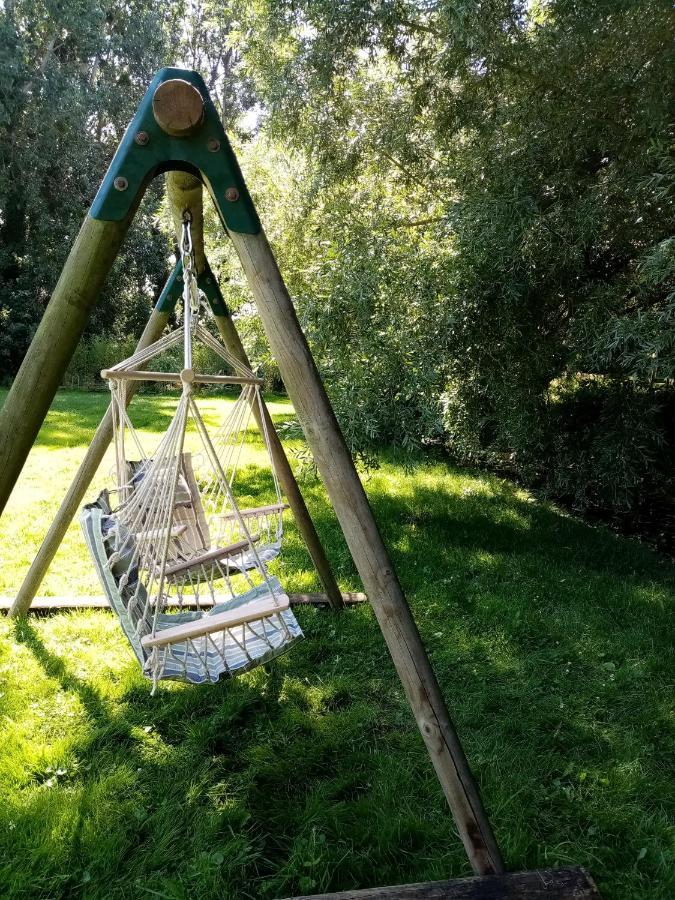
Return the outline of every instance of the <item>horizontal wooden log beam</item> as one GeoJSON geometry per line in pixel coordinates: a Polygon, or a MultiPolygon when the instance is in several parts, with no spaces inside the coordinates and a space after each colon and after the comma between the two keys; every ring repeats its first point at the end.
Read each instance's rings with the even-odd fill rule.
{"type": "Polygon", "coordinates": [[[172,79],[163,82],[155,90],[152,101],[153,115],[158,125],[168,134],[174,137],[185,137],[194,133],[201,125],[204,119],[204,101],[198,89],[193,85],[182,79],[172,79]]]}
{"type": "Polygon", "coordinates": [[[538,900],[598,900],[600,895],[590,875],[582,868],[565,868],[556,870],[537,870],[525,872],[483,876],[453,880],[374,888],[341,892],[299,896],[288,900],[455,900],[538,900]]]}
{"type": "MultiPolygon", "coordinates": [[[[310,605],[327,606],[331,605],[331,599],[326,593],[291,593],[289,596],[292,606],[303,605],[310,605]]],[[[342,602],[346,605],[355,605],[368,602],[368,598],[366,594],[362,592],[342,592],[341,596],[342,602]]]]}
{"type": "MultiPolygon", "coordinates": [[[[29,611],[42,612],[54,612],[70,609],[109,608],[109,603],[104,596],[82,595],[84,596],[43,596],[35,597],[29,611]]],[[[289,598],[292,606],[305,605],[330,606],[330,599],[326,593],[289,593],[289,598]]],[[[359,592],[344,592],[341,597],[345,605],[356,605],[368,602],[366,594],[359,592]]],[[[9,610],[14,598],[9,596],[0,597],[0,612],[9,610]]],[[[182,604],[185,609],[196,608],[196,603],[187,601],[182,604]]],[[[200,603],[200,607],[204,608],[213,605],[212,601],[204,599],[200,603]]],[[[169,606],[173,605],[169,599],[169,606]]]]}

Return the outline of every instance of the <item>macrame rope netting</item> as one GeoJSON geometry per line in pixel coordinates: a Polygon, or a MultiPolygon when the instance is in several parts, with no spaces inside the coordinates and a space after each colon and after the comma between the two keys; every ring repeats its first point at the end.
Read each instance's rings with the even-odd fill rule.
{"type": "MultiPolygon", "coordinates": [[[[241,436],[245,433],[254,403],[260,403],[259,387],[248,384],[244,386],[227,419],[218,433],[221,455],[216,450],[191,391],[184,389],[169,427],[152,457],[147,458],[125,408],[125,382],[112,380],[113,420],[120,504],[108,518],[109,529],[106,536],[111,548],[108,563],[110,571],[124,559],[125,571],[118,580],[119,589],[126,592],[127,610],[138,638],[157,632],[169,599],[175,600],[180,610],[188,595],[199,605],[207,599],[215,606],[226,598],[236,598],[244,590],[255,590],[263,582],[273,598],[277,593],[258,549],[261,535],[255,533],[250,520],[238,507],[233,494],[233,485],[242,447],[241,436]],[[190,565],[190,552],[181,547],[176,518],[177,493],[182,471],[185,434],[189,418],[194,422],[211,475],[201,497],[210,523],[226,517],[228,526],[215,532],[216,544],[223,539],[234,545],[236,537],[245,545],[235,554],[190,565]],[[125,435],[129,436],[141,459],[132,475],[125,458],[125,435]],[[188,564],[179,576],[171,576],[171,564],[183,557],[188,564]]],[[[211,636],[205,639],[215,652],[220,652],[211,636]]],[[[274,472],[273,482],[279,498],[279,481],[274,472]]],[[[269,437],[265,430],[264,444],[269,449],[269,437]]],[[[253,525],[263,518],[254,514],[253,525]]],[[[264,640],[264,630],[255,633],[264,640]]],[[[280,525],[273,539],[280,537],[280,525]]],[[[281,521],[280,507],[275,516],[281,521]]],[[[154,651],[152,665],[157,663],[154,651]]],[[[267,542],[271,539],[268,525],[267,542]]]]}
{"type": "Polygon", "coordinates": [[[267,572],[267,564],[280,552],[284,505],[271,451],[267,417],[261,394],[261,381],[198,321],[199,299],[190,251],[184,254],[184,325],[104,372],[110,383],[117,488],[83,510],[84,531],[106,592],[141,663],[156,685],[158,678],[181,677],[191,681],[210,680],[248,668],[277,653],[302,634],[279,582],[267,572]],[[148,455],[127,411],[127,380],[181,381],[183,387],[170,423],[156,448],[148,455]],[[275,503],[240,509],[234,494],[241,489],[237,477],[253,414],[257,418],[262,449],[269,463],[275,503]],[[221,426],[212,439],[194,394],[195,381],[240,385],[240,392],[221,426]],[[226,376],[197,375],[192,369],[192,344],[196,340],[213,351],[235,374],[226,376]],[[184,368],[180,374],[147,371],[149,362],[183,342],[184,368]]]}

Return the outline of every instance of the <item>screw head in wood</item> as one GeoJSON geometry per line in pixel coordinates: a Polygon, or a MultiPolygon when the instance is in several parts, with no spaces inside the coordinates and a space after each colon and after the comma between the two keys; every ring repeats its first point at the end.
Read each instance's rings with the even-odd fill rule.
{"type": "Polygon", "coordinates": [[[119,176],[114,179],[113,185],[115,189],[119,191],[123,191],[127,190],[128,186],[128,181],[124,176],[119,176]]]}
{"type": "Polygon", "coordinates": [[[171,79],[159,84],[153,96],[152,105],[154,118],[160,127],[168,134],[175,137],[185,137],[195,132],[201,125],[204,119],[204,101],[198,89],[188,82],[182,79],[171,79]]]}
{"type": "Polygon", "coordinates": [[[239,199],[239,191],[234,187],[229,187],[225,192],[225,197],[227,201],[233,202],[239,199]]]}
{"type": "Polygon", "coordinates": [[[145,131],[140,131],[136,133],[134,139],[135,143],[140,146],[144,146],[148,144],[149,140],[149,134],[145,131]]]}
{"type": "Polygon", "coordinates": [[[207,149],[211,152],[216,152],[220,150],[220,141],[215,138],[210,138],[207,142],[207,149]]]}

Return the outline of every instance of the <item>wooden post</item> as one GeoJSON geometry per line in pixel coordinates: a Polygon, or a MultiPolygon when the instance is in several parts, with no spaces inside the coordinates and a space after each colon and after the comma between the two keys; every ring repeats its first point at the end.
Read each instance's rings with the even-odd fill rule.
{"type": "MultiPolygon", "coordinates": [[[[272,457],[279,480],[311,558],[323,585],[331,607],[336,610],[344,608],[344,601],[309,512],[266,405],[263,403],[262,409],[269,438],[272,457]]],[[[231,317],[216,316],[215,320],[223,343],[229,352],[247,366],[251,365],[231,317]]],[[[252,410],[261,434],[263,433],[263,424],[259,406],[255,403],[252,410]]]]}
{"type": "MultiPolygon", "coordinates": [[[[27,615],[34,598],[71,522],[79,510],[87,490],[112,439],[113,434],[111,406],[109,406],[95,433],[71,485],[67,492],[9,611],[9,615],[15,617],[27,615]]],[[[153,310],[138,343],[136,351],[143,349],[161,337],[170,314],[153,310]]],[[[129,403],[139,384],[131,381],[126,388],[126,402],[129,403]]]]}
{"type": "Polygon", "coordinates": [[[191,229],[195,266],[198,273],[203,273],[206,263],[203,234],[203,191],[201,181],[192,174],[180,171],[171,171],[166,174],[166,193],[173,222],[180,259],[181,249],[180,245],[181,241],[184,211],[188,210],[192,216],[191,229]]]}
{"type": "Polygon", "coordinates": [[[128,229],[130,216],[118,222],[102,221],[86,216],[49,303],[0,413],[0,515],[3,510],[61,381],[87,321],[89,314],[128,229]]]}
{"type": "Polygon", "coordinates": [[[471,864],[476,874],[497,874],[503,872],[502,859],[481,799],[407,603],[345,442],[270,247],[263,232],[253,235],[229,232],[256,301],[270,345],[336,513],[443,789],[471,864]]]}
{"type": "MultiPolygon", "coordinates": [[[[263,402],[263,413],[269,437],[272,456],[279,480],[294,517],[323,585],[331,607],[336,610],[344,608],[343,598],[291,467],[266,406],[263,402]]],[[[192,237],[197,271],[202,272],[206,262],[203,240],[203,194],[201,181],[193,175],[182,172],[170,172],[167,176],[167,193],[177,238],[181,234],[183,211],[189,210],[192,217],[192,237]]],[[[231,316],[215,316],[215,322],[224,345],[229,352],[250,369],[250,363],[231,316]]],[[[263,425],[260,408],[257,403],[251,408],[259,429],[263,434],[263,425]]]]}

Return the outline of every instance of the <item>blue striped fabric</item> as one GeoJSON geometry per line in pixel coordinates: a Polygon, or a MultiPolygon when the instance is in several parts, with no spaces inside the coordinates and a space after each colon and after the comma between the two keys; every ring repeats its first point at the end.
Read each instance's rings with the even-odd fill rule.
{"type": "MultiPolygon", "coordinates": [[[[107,505],[102,495],[97,502],[84,507],[80,518],[83,532],[105,594],[146,676],[153,679],[175,679],[192,683],[217,682],[220,678],[242,673],[279,655],[303,635],[292,610],[286,609],[268,617],[222,631],[158,648],[149,653],[142,647],[141,638],[151,631],[146,623],[139,624],[129,613],[123,590],[119,588],[116,573],[111,572],[104,537],[104,519],[110,521],[107,505]]],[[[249,602],[274,595],[279,600],[286,599],[278,579],[270,578],[271,587],[264,583],[242,595],[226,599],[206,612],[199,611],[159,615],[155,633],[173,626],[244,606],[249,602]]]]}

